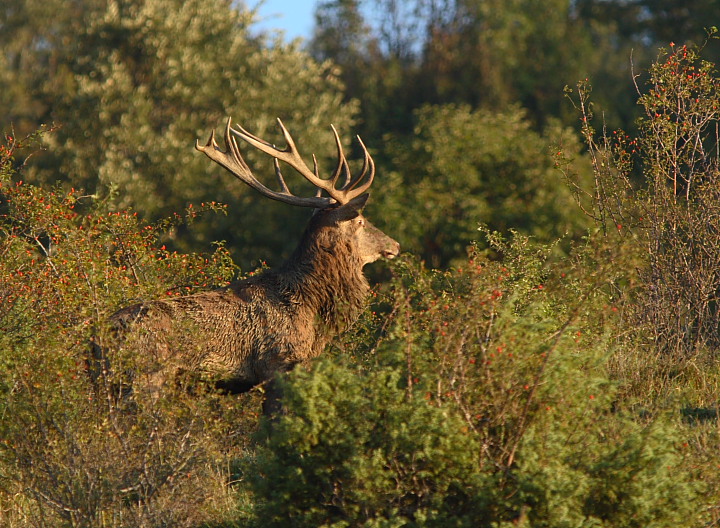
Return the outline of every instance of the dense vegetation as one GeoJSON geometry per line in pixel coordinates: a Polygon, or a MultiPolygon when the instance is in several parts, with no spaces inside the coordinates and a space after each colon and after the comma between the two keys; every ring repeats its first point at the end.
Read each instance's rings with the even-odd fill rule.
{"type": "MultiPolygon", "coordinates": [[[[315,34],[306,49],[253,31],[253,12],[230,0],[0,0],[0,338],[0,526],[144,527],[365,526],[699,527],[720,525],[720,444],[718,411],[720,324],[720,163],[718,130],[720,83],[713,32],[693,25],[698,12],[708,24],[720,6],[712,0],[695,0],[685,12],[664,1],[370,1],[387,16],[375,22],[357,0],[319,1],[315,34]],[[111,375],[94,384],[86,373],[88,342],[107,331],[107,316],[134,301],[183,295],[227,283],[267,259],[273,266],[291,249],[306,213],[259,198],[192,150],[193,141],[222,126],[226,114],[273,141],[273,118],[281,116],[305,153],[316,152],[323,167],[332,165],[332,121],[350,146],[350,131],[361,131],[379,166],[368,216],[404,246],[405,256],[371,270],[381,280],[363,318],[310,367],[284,377],[286,414],[271,424],[259,418],[261,390],[233,397],[217,394],[190,376],[156,396],[125,390],[147,359],[117,350],[111,375]]],[[[271,169],[261,158],[247,154],[259,173],[271,169]]]]}

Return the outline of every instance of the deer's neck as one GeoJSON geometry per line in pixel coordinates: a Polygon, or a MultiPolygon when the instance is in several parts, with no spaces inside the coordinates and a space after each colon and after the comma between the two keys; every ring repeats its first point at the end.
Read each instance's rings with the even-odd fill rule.
{"type": "Polygon", "coordinates": [[[299,248],[292,257],[278,270],[285,294],[289,300],[307,315],[313,316],[321,322],[329,334],[343,331],[356,320],[365,306],[370,289],[368,282],[362,271],[362,262],[350,251],[331,252],[314,248],[299,248]]]}

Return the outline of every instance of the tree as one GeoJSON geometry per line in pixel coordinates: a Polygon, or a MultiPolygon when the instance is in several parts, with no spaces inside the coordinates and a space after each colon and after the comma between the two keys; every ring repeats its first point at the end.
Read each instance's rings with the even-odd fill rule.
{"type": "Polygon", "coordinates": [[[424,104],[454,103],[501,110],[511,103],[521,103],[529,112],[529,117],[541,127],[552,117],[571,118],[561,94],[563,86],[592,73],[602,62],[605,48],[592,38],[603,30],[593,27],[592,21],[582,19],[570,0],[555,0],[541,3],[525,0],[447,0],[400,2],[393,0],[374,0],[361,9],[361,2],[323,2],[318,10],[316,32],[311,46],[317,57],[337,61],[352,95],[360,99],[365,126],[373,137],[389,130],[407,132],[412,128],[410,113],[424,104]],[[373,23],[362,14],[369,11],[367,5],[383,15],[373,23]],[[342,53],[336,53],[339,42],[347,42],[342,53]]]}
{"type": "MultiPolygon", "coordinates": [[[[72,3],[72,17],[65,12],[63,3],[50,4],[43,15],[51,20],[50,27],[36,34],[35,12],[40,7],[32,0],[4,3],[2,11],[9,24],[3,26],[11,40],[2,39],[11,51],[19,47],[11,36],[24,34],[33,45],[9,54],[13,60],[4,64],[12,72],[30,64],[29,72],[20,76],[21,89],[32,95],[24,114],[15,114],[11,106],[0,119],[8,126],[16,121],[60,123],[60,131],[47,137],[47,151],[34,159],[32,177],[43,182],[63,181],[92,193],[117,188],[117,207],[132,206],[151,221],[200,202],[221,201],[229,203],[228,219],[199,220],[192,233],[176,232],[176,244],[183,248],[203,246],[221,238],[232,242],[245,266],[260,256],[288,252],[297,234],[281,227],[285,223],[297,224],[300,212],[269,206],[211,164],[192,148],[196,137],[204,141],[212,128],[224,127],[225,116],[234,115],[248,128],[273,140],[275,117],[281,117],[294,132],[305,153],[317,152],[322,165],[334,154],[334,141],[328,125],[333,122],[346,139],[350,137],[355,105],[342,102],[342,86],[328,64],[320,64],[294,46],[251,34],[252,15],[229,0],[79,0],[72,3]],[[266,223],[253,222],[261,206],[266,223]],[[252,229],[238,230],[238,225],[252,225],[252,229]]],[[[273,174],[270,164],[259,165],[258,173],[273,174]]]]}
{"type": "MultiPolygon", "coordinates": [[[[576,4],[581,15],[588,19],[595,19],[604,23],[612,21],[617,25],[618,35],[623,39],[649,49],[655,49],[670,43],[702,45],[708,35],[707,31],[713,22],[720,7],[718,0],[689,0],[682,3],[670,0],[580,0],[576,4]]],[[[712,49],[709,58],[716,58],[717,49],[712,49]]]]}
{"type": "Polygon", "coordinates": [[[430,267],[443,267],[465,256],[465,248],[477,237],[479,224],[487,224],[491,229],[501,231],[516,230],[550,243],[567,235],[580,236],[589,224],[575,205],[571,192],[563,183],[561,174],[555,167],[550,145],[562,145],[578,160],[578,170],[584,179],[590,176],[590,166],[584,166],[578,138],[572,131],[553,123],[540,133],[534,131],[526,113],[516,106],[497,113],[486,110],[473,110],[468,106],[426,106],[416,112],[417,125],[411,138],[393,136],[388,145],[392,168],[386,192],[379,198],[384,213],[381,219],[398,239],[404,249],[420,255],[430,267]]]}

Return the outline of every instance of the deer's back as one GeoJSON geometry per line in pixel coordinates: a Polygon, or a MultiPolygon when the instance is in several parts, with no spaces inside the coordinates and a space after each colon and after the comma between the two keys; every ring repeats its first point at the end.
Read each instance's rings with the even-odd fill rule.
{"type": "Polygon", "coordinates": [[[266,282],[250,280],[236,283],[226,288],[163,301],[153,301],[130,306],[115,313],[111,320],[124,336],[127,345],[136,349],[156,370],[179,369],[206,371],[231,386],[250,387],[271,378],[276,371],[288,370],[294,365],[317,355],[324,345],[317,337],[312,316],[303,312],[302,307],[289,302],[266,282]]]}

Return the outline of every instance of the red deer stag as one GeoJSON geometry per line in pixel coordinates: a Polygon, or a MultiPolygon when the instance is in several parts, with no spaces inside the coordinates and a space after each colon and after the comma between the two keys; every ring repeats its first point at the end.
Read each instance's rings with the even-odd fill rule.
{"type": "Polygon", "coordinates": [[[287,144],[286,149],[279,149],[228,121],[225,132],[226,151],[219,149],[214,130],[205,146],[196,143],[196,148],[240,180],[267,197],[289,204],[315,209],[298,246],[287,261],[280,266],[223,288],[169,300],[145,302],[124,308],[113,315],[110,320],[126,340],[132,337],[135,346],[153,366],[146,382],[155,391],[179,369],[208,373],[218,380],[218,386],[232,392],[243,392],[266,382],[265,414],[279,409],[279,393],[273,382],[274,376],[318,356],[333,337],[354,322],[364,307],[369,291],[369,284],[363,273],[363,266],[382,257],[393,258],[399,253],[399,244],[367,221],[361,213],[369,196],[367,192],[374,178],[374,162],[358,136],[365,157],[361,174],[352,176],[336,130],[332,127],[337,149],[337,167],[330,178],[320,178],[316,158],[312,169],[303,161],[291,136],[278,118],[278,123],[287,144]],[[280,191],[269,189],[256,178],[242,156],[235,136],[273,158],[280,191]],[[291,194],[280,171],[279,161],[286,163],[318,188],[315,197],[301,197],[291,194]],[[336,187],[342,175],[342,187],[336,187]]]}

